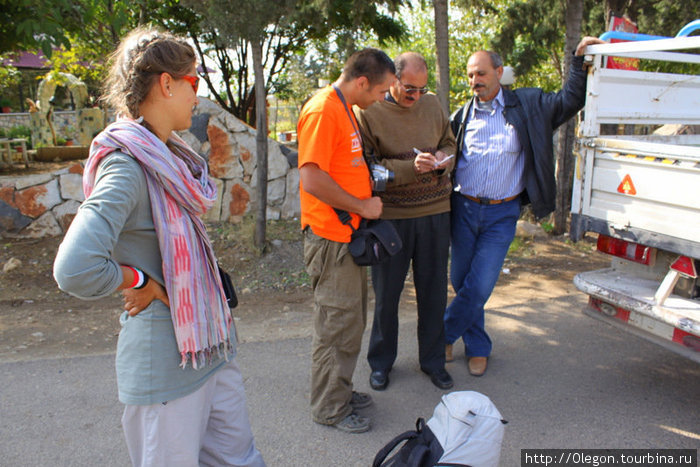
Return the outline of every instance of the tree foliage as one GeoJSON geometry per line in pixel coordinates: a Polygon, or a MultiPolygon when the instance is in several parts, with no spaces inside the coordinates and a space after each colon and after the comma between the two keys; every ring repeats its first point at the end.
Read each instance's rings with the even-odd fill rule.
{"type": "MultiPolygon", "coordinates": [[[[260,250],[264,249],[265,237],[267,162],[267,135],[266,98],[268,90],[277,84],[276,78],[295,54],[302,51],[308,39],[318,39],[335,33],[340,37],[352,37],[352,32],[364,27],[375,31],[382,37],[400,30],[377,9],[377,3],[354,0],[316,0],[312,1],[286,0],[209,0],[204,2],[188,0],[184,3],[202,17],[197,27],[204,33],[201,38],[190,29],[190,33],[200,54],[205,54],[201,44],[212,44],[226,84],[227,100],[222,99],[219,93],[212,92],[222,106],[231,106],[235,108],[234,114],[250,123],[257,128],[257,154],[258,186],[255,243],[260,250]],[[233,96],[228,78],[235,75],[238,79],[236,86],[238,93],[237,100],[233,96]],[[249,65],[251,61],[254,69],[252,87],[249,78],[249,65]],[[235,60],[228,54],[232,50],[236,52],[235,60]]],[[[207,85],[213,89],[213,82],[206,76],[207,85]]]]}
{"type": "Polygon", "coordinates": [[[188,10],[192,13],[189,18],[183,18],[182,12],[174,11],[171,17],[177,19],[179,29],[187,30],[199,53],[202,61],[210,60],[221,74],[219,82],[223,82],[223,89],[215,88],[215,80],[205,75],[205,80],[210,91],[219,104],[241,119],[254,126],[254,89],[250,43],[247,37],[258,36],[262,41],[265,91],[273,93],[288,86],[289,80],[285,75],[286,66],[296,57],[301,56],[320,39],[335,49],[326,57],[334,57],[323,65],[333,68],[336,61],[343,60],[348,53],[355,50],[355,37],[362,34],[362,30],[372,31],[382,39],[399,37],[404,31],[401,24],[378,7],[382,5],[390,12],[404,0],[392,0],[380,2],[369,2],[357,0],[290,0],[263,2],[227,1],[201,2],[194,0],[185,0],[178,8],[188,10]]]}
{"type": "MultiPolygon", "coordinates": [[[[505,61],[515,67],[519,86],[528,85],[536,85],[548,90],[558,89],[563,75],[563,64],[562,60],[566,27],[565,20],[566,0],[515,0],[504,8],[498,8],[499,21],[498,32],[491,44],[494,49],[502,55],[505,61]]],[[[592,0],[585,0],[583,10],[582,35],[598,36],[607,30],[609,19],[609,12],[613,12],[619,16],[626,15],[633,21],[637,23],[640,33],[672,37],[686,24],[700,16],[700,4],[693,2],[688,3],[669,0],[607,0],[603,2],[592,0]]]]}
{"type": "MultiPolygon", "coordinates": [[[[9,88],[16,85],[20,83],[21,79],[20,73],[15,67],[9,66],[2,66],[0,69],[0,89],[9,88]]],[[[8,57],[0,54],[0,63],[9,58],[8,57]]]]}
{"type": "MultiPolygon", "coordinates": [[[[489,2],[458,0],[451,0],[449,6],[449,43],[450,89],[449,108],[453,109],[464,103],[471,93],[468,86],[466,66],[469,55],[473,52],[481,49],[488,48],[489,42],[497,30],[498,16],[493,13],[499,8],[504,8],[511,0],[493,0],[489,2]]],[[[432,2],[424,1],[405,6],[399,11],[408,31],[401,39],[382,44],[375,38],[368,39],[368,44],[384,48],[390,56],[395,57],[401,52],[412,51],[420,53],[425,57],[429,70],[436,70],[437,58],[434,27],[435,28],[432,2]]],[[[429,72],[428,88],[437,90],[436,72],[429,72]]]]}
{"type": "Polygon", "coordinates": [[[81,19],[85,13],[80,4],[69,0],[54,0],[50,1],[34,0],[0,0],[0,53],[29,49],[41,49],[46,56],[50,57],[55,46],[62,45],[67,48],[71,46],[68,34],[79,30],[81,19]]]}
{"type": "MultiPolygon", "coordinates": [[[[95,100],[98,96],[107,72],[107,59],[116,48],[121,38],[135,27],[148,23],[160,26],[171,31],[182,23],[176,18],[186,16],[188,12],[180,9],[175,16],[177,1],[138,0],[131,2],[117,2],[109,0],[77,0],[72,3],[83,13],[77,21],[78,26],[77,30],[65,33],[72,47],[61,46],[55,49],[50,60],[53,74],[60,72],[67,72],[73,74],[87,84],[91,98],[95,100]]],[[[187,31],[181,28],[174,32],[186,35],[187,31]]]]}

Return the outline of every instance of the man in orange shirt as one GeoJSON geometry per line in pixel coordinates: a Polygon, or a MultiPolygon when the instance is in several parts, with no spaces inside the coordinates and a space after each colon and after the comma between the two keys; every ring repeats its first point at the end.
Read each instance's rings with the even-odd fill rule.
{"type": "Polygon", "coordinates": [[[379,49],[367,48],[353,54],[346,63],[341,75],[335,83],[316,94],[303,108],[298,122],[301,222],[305,234],[304,253],[306,267],[314,292],[314,329],[310,402],[314,421],[321,424],[333,426],[343,431],[355,433],[364,432],[370,429],[369,419],[356,413],[357,409],[369,406],[371,402],[369,395],[353,391],[352,379],[366,322],[367,277],[366,268],[356,265],[348,251],[352,228],[341,223],[333,208],[344,210],[351,214],[353,227],[359,227],[360,218],[375,219],[381,215],[382,203],[379,197],[372,196],[369,170],[363,157],[361,137],[351,106],[365,108],[382,99],[395,79],[395,69],[392,60],[379,49]]]}

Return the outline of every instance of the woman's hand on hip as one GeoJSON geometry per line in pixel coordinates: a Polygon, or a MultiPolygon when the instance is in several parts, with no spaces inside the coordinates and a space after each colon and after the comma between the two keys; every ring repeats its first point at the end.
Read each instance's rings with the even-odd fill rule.
{"type": "Polygon", "coordinates": [[[128,312],[131,317],[135,316],[148,306],[152,301],[157,299],[162,301],[166,306],[170,306],[168,297],[164,288],[157,282],[150,278],[147,283],[142,289],[126,289],[122,290],[124,305],[124,310],[128,312]]]}

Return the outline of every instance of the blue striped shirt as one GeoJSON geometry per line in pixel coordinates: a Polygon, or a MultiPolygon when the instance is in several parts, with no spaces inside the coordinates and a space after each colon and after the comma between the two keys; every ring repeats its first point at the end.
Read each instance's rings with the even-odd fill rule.
{"type": "Polygon", "coordinates": [[[521,193],[524,189],[524,181],[523,176],[525,160],[524,153],[519,141],[516,129],[505,121],[503,92],[502,88],[492,102],[493,109],[489,111],[477,109],[476,98],[469,113],[461,152],[455,170],[456,191],[472,196],[493,199],[504,199],[521,193]]]}

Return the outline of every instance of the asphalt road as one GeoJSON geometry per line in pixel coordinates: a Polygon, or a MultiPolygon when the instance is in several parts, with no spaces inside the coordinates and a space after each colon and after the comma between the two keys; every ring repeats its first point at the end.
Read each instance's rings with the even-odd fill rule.
{"type": "MultiPolygon", "coordinates": [[[[456,381],[455,390],[473,390],[488,395],[508,421],[501,456],[501,466],[518,466],[522,448],[698,448],[700,444],[700,365],[581,314],[585,299],[581,293],[569,293],[553,298],[512,302],[488,311],[487,325],[496,344],[487,374],[480,378],[470,377],[461,357],[447,366],[456,381]]],[[[373,417],[373,431],[354,436],[312,423],[309,416],[307,394],[311,343],[309,338],[246,343],[239,347],[239,362],[244,374],[253,428],[259,449],[270,466],[369,466],[377,450],[398,433],[412,428],[418,416],[429,418],[442,393],[418,370],[414,320],[409,320],[401,326],[399,358],[392,372],[390,388],[380,393],[368,389],[369,368],[361,355],[355,379],[357,390],[371,391],[376,404],[363,412],[373,417]]],[[[0,466],[129,466],[120,426],[121,407],[116,397],[113,355],[97,355],[78,358],[0,363],[0,466]]]]}

